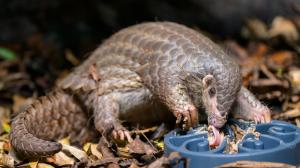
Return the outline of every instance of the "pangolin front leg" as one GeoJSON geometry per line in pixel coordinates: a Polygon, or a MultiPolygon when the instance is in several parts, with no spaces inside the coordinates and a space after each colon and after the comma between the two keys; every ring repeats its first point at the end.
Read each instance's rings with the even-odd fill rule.
{"type": "Polygon", "coordinates": [[[173,73],[171,73],[169,68],[162,68],[160,69],[158,64],[151,64],[150,66],[146,66],[140,69],[138,72],[142,77],[143,81],[146,86],[156,98],[168,108],[173,114],[177,118],[176,123],[181,126],[185,130],[196,127],[199,120],[198,111],[189,94],[187,86],[182,79],[182,74],[176,71],[173,73]],[[157,69],[161,70],[158,73],[153,73],[158,71],[157,69]]]}
{"type": "Polygon", "coordinates": [[[132,141],[131,135],[130,134],[128,130],[124,127],[119,119],[119,113],[120,109],[119,104],[115,99],[113,96],[113,92],[106,95],[99,96],[95,93],[91,93],[88,97],[89,97],[87,103],[92,103],[94,118],[94,123],[95,127],[102,135],[112,139],[115,140],[119,140],[123,141],[126,140],[130,142],[132,141]]]}
{"type": "Polygon", "coordinates": [[[249,90],[244,87],[242,87],[238,94],[237,98],[234,104],[233,103],[233,108],[231,112],[234,118],[238,118],[246,120],[251,120],[262,123],[270,122],[271,120],[271,110],[266,106],[261,103],[249,90]]]}

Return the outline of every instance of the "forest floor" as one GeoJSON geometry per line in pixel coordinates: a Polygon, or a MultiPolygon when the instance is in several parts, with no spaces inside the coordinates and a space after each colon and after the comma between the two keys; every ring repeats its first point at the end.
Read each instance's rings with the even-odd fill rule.
{"type": "MultiPolygon", "coordinates": [[[[151,167],[159,167],[170,164],[170,160],[180,156],[174,155],[169,158],[161,157],[164,149],[162,138],[153,140],[149,137],[152,133],[156,132],[159,126],[143,129],[136,128],[131,131],[140,137],[135,139],[132,143],[121,146],[115,146],[111,151],[103,149],[99,152],[99,148],[105,148],[105,139],[99,144],[96,142],[88,142],[82,147],[75,147],[70,144],[68,137],[59,141],[64,145],[64,151],[50,157],[37,160],[20,161],[13,155],[8,138],[10,130],[11,119],[17,114],[27,108],[37,97],[45,94],[51,89],[58,78],[67,75],[71,70],[70,66],[77,66],[81,61],[70,49],[61,49],[69,66],[61,69],[56,69],[48,65],[48,59],[50,64],[60,60],[51,60],[51,57],[46,58],[37,56],[41,53],[53,53],[53,45],[45,44],[42,33],[27,38],[27,47],[21,47],[16,44],[4,46],[0,46],[0,156],[0,164],[9,167],[19,167],[44,168],[60,166],[65,167],[99,167],[104,166],[119,167],[117,166],[134,168],[146,166],[151,167]]],[[[273,22],[270,28],[257,20],[251,20],[243,30],[243,40],[220,40],[212,38],[222,46],[237,59],[242,68],[243,81],[243,85],[250,89],[261,101],[272,109],[272,119],[287,121],[300,127],[300,39],[300,21],[294,22],[281,17],[276,17],[273,22]]]]}

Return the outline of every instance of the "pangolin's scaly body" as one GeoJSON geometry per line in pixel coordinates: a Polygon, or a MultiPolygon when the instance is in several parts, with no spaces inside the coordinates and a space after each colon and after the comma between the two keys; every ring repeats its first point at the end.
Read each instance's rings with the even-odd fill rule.
{"type": "MultiPolygon", "coordinates": [[[[240,107],[236,97],[247,100],[246,106],[266,111],[266,108],[257,101],[252,94],[244,95],[249,92],[243,89],[239,92],[241,88],[241,77],[239,67],[222,49],[200,33],[181,25],[169,22],[154,22],[140,24],[121,30],[112,36],[94,51],[88,59],[79,66],[70,74],[59,82],[52,93],[39,99],[28,109],[17,116],[13,122],[10,138],[13,147],[21,155],[28,157],[36,157],[50,155],[60,150],[62,146],[58,143],[49,141],[65,136],[71,132],[76,137],[86,126],[87,120],[86,113],[90,108],[93,112],[95,126],[98,131],[104,135],[112,133],[116,137],[123,139],[129,134],[119,121],[124,120],[135,123],[148,124],[172,120],[176,117],[186,127],[195,127],[198,122],[198,109],[204,107],[210,124],[220,128],[226,121],[226,117],[234,102],[240,107]]],[[[251,115],[247,115],[249,119],[254,119],[251,115]]],[[[239,114],[243,118],[248,118],[244,115],[239,114]]]]}

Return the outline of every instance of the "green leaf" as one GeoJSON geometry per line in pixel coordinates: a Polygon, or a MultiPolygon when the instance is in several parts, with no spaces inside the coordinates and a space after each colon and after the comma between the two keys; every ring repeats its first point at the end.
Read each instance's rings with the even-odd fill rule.
{"type": "Polygon", "coordinates": [[[276,71],[277,76],[282,77],[283,73],[283,68],[278,68],[276,71]]]}
{"type": "Polygon", "coordinates": [[[9,124],[5,122],[2,122],[2,127],[5,132],[8,133],[10,132],[11,128],[9,124]]]}
{"type": "Polygon", "coordinates": [[[2,58],[6,60],[12,60],[16,59],[16,55],[13,51],[6,48],[0,47],[0,58],[2,58]]]}
{"type": "Polygon", "coordinates": [[[162,140],[159,141],[155,140],[154,142],[159,148],[164,149],[164,141],[162,140]]]}

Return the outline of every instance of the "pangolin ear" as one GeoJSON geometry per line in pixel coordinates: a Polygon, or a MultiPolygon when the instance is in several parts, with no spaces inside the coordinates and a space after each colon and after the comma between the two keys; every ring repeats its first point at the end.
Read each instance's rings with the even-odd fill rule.
{"type": "Polygon", "coordinates": [[[208,88],[208,87],[213,85],[215,81],[214,77],[211,75],[207,75],[202,79],[202,83],[204,87],[204,88],[208,88]]]}

